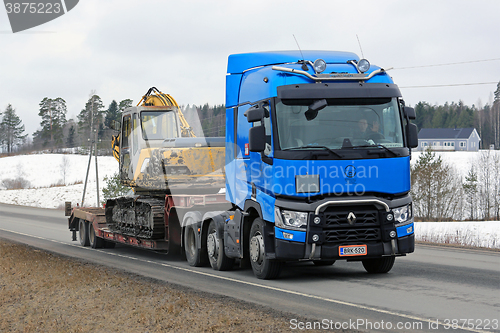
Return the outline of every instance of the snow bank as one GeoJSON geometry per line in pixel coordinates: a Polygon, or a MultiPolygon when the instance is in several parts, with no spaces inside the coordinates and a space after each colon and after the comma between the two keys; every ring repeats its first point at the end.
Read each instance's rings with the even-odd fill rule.
{"type": "Polygon", "coordinates": [[[435,243],[454,244],[458,245],[476,247],[495,248],[500,249],[500,221],[477,221],[473,222],[415,222],[415,236],[417,241],[422,241],[435,243]]]}

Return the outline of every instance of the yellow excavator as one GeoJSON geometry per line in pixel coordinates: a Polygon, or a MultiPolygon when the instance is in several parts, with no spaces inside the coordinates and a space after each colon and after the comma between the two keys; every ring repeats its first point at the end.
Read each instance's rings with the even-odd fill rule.
{"type": "Polygon", "coordinates": [[[189,125],[176,101],[169,95],[163,93],[153,86],[142,98],[138,105],[124,110],[120,124],[116,123],[111,126],[120,133],[112,138],[113,155],[119,162],[119,173],[122,184],[132,188],[135,194],[129,196],[109,199],[106,204],[106,222],[111,231],[117,231],[123,234],[155,239],[164,237],[165,229],[163,219],[166,194],[203,194],[216,193],[225,186],[224,170],[225,156],[225,138],[196,137],[194,131],[189,125]]]}
{"type": "Polygon", "coordinates": [[[120,164],[120,179],[124,185],[134,188],[136,192],[143,192],[157,191],[169,193],[177,190],[181,193],[193,189],[199,193],[217,190],[224,186],[224,138],[197,137],[182,112],[179,106],[172,96],[163,93],[153,86],[142,98],[138,105],[124,110],[120,126],[113,126],[121,132],[112,139],[113,154],[120,164]]]}

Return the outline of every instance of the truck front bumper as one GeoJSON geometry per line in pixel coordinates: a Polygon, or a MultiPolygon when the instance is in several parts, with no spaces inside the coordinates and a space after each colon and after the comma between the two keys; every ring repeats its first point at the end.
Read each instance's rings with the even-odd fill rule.
{"type": "MultiPolygon", "coordinates": [[[[366,255],[354,256],[340,256],[340,247],[343,245],[333,245],[325,244],[316,246],[312,260],[340,260],[345,259],[353,261],[382,256],[387,255],[394,255],[399,256],[414,252],[415,242],[414,233],[401,237],[395,239],[394,250],[392,242],[381,242],[361,244],[367,246],[367,251],[366,255]]],[[[304,242],[293,241],[277,238],[275,238],[275,258],[281,260],[293,260],[310,259],[312,249],[312,245],[304,242]]],[[[345,245],[359,245],[357,244],[342,244],[345,245]]]]}

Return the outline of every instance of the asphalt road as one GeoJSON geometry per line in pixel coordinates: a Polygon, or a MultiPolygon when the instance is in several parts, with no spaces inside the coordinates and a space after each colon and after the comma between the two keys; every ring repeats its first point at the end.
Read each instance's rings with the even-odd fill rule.
{"type": "Polygon", "coordinates": [[[500,252],[418,245],[415,253],[396,260],[395,267],[386,275],[368,275],[360,263],[337,262],[332,267],[316,267],[310,263],[290,264],[286,266],[279,280],[265,281],[256,279],[250,269],[238,269],[228,272],[217,272],[208,267],[192,268],[184,260],[168,258],[162,254],[121,246],[111,249],[93,249],[81,247],[78,242],[72,242],[63,211],[23,207],[0,204],[0,238],[9,239],[57,253],[113,267],[206,292],[228,296],[289,313],[291,331],[302,331],[311,326],[322,329],[342,327],[348,331],[353,330],[381,332],[500,332],[500,252]],[[294,319],[297,315],[311,319],[305,322],[294,319]]]}

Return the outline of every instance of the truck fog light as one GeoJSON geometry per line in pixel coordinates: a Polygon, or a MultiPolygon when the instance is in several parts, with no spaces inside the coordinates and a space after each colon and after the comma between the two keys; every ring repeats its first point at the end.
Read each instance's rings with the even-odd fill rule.
{"type": "Polygon", "coordinates": [[[395,238],[396,236],[396,232],[394,231],[390,231],[389,235],[391,238],[395,238]]]}
{"type": "Polygon", "coordinates": [[[369,70],[370,66],[370,65],[369,61],[365,59],[361,59],[358,63],[358,67],[359,71],[363,73],[369,70]]]}
{"type": "Polygon", "coordinates": [[[319,217],[315,217],[313,221],[315,224],[320,224],[321,220],[319,217]]]}
{"type": "Polygon", "coordinates": [[[388,213],[390,214],[387,214],[386,219],[389,221],[393,221],[394,219],[394,215],[392,213],[388,213]]]}
{"type": "Polygon", "coordinates": [[[312,239],[315,243],[316,242],[319,240],[319,237],[316,233],[315,235],[313,235],[312,239]]]}
{"type": "Polygon", "coordinates": [[[293,240],[293,234],[287,233],[288,232],[283,232],[283,236],[284,238],[289,240],[293,240]]]}

